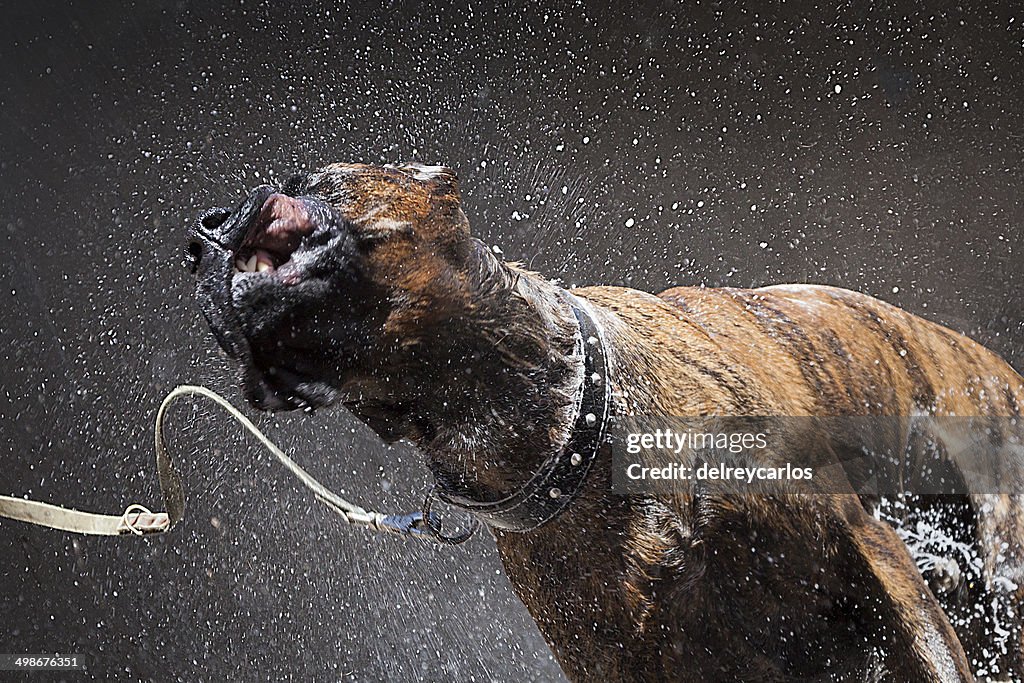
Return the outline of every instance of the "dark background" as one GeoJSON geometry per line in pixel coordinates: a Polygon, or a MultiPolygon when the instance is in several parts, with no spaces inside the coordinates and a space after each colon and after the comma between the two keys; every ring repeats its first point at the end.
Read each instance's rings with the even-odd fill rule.
{"type": "MultiPolygon", "coordinates": [[[[656,291],[673,284],[750,286],[799,280],[863,290],[967,333],[1024,368],[1024,210],[1020,197],[1024,135],[1024,11],[975,3],[893,3],[885,9],[796,3],[551,4],[492,6],[400,2],[296,7],[286,3],[3,4],[0,95],[0,491],[110,513],[136,501],[159,507],[151,449],[151,421],[160,398],[178,382],[202,382],[239,400],[233,372],[201,322],[182,261],[185,226],[206,206],[236,202],[244,189],[302,168],[338,160],[442,162],[459,170],[467,212],[479,237],[565,284],[613,283],[656,291]]],[[[92,539],[0,521],[0,652],[81,652],[94,679],[551,680],[561,676],[530,619],[511,592],[488,537],[443,551],[343,528],[221,416],[204,406],[179,408],[171,425],[191,504],[187,521],[163,538],[92,539]]],[[[257,418],[289,453],[340,492],[387,509],[412,507],[428,480],[411,448],[387,448],[343,412],[257,418]]]]}

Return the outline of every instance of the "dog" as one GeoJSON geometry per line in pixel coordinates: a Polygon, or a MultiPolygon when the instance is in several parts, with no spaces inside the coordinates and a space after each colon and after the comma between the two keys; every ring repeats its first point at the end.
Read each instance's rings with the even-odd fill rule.
{"type": "MultiPolygon", "coordinates": [[[[879,497],[840,487],[811,495],[732,495],[712,487],[675,492],[614,493],[607,424],[627,415],[957,416],[1020,417],[1024,403],[1024,379],[999,357],[968,338],[866,295],[826,286],[787,285],[748,290],[679,287],[654,295],[630,289],[599,286],[568,290],[502,259],[471,235],[454,172],[445,167],[335,164],[291,178],[280,187],[258,186],[234,209],[213,208],[200,218],[190,236],[200,306],[221,347],[241,365],[244,397],[260,410],[312,409],[340,403],[387,441],[408,440],[422,451],[443,499],[475,514],[489,526],[509,578],[568,677],[576,681],[792,681],[803,680],[972,681],[975,674],[1014,681],[1024,676],[1019,605],[1024,583],[1024,510],[1016,493],[965,493],[949,499],[981,561],[980,581],[945,592],[921,572],[904,540],[877,513],[879,497]],[[975,620],[949,618],[989,598],[1004,601],[1010,612],[995,633],[975,620]]],[[[1004,465],[1012,484],[1024,481],[1018,456],[1004,465]]],[[[903,449],[909,435],[864,434],[903,449]]]]}

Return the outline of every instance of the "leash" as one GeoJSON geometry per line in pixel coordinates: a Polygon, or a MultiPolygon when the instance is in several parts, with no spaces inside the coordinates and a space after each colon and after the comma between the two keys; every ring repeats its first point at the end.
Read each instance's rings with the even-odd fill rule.
{"type": "Polygon", "coordinates": [[[228,401],[214,391],[202,386],[182,385],[172,390],[164,399],[157,412],[154,431],[157,471],[166,511],[154,513],[143,505],[131,504],[119,515],[108,515],[85,512],[37,501],[0,495],[0,517],[79,534],[109,536],[135,535],[139,536],[166,533],[184,517],[185,507],[183,486],[164,442],[164,425],[169,407],[179,399],[192,396],[208,398],[223,408],[250,433],[317,498],[349,525],[449,545],[464,543],[479,527],[480,523],[474,518],[468,528],[454,535],[445,534],[437,515],[430,511],[434,488],[429,492],[423,506],[423,511],[400,515],[389,515],[367,510],[333,493],[291,459],[252,422],[228,401]]]}
{"type": "Polygon", "coordinates": [[[177,386],[164,398],[156,414],[154,433],[157,471],[166,511],[154,513],[143,505],[130,504],[121,515],[102,515],[9,496],[0,496],[0,517],[81,534],[115,536],[166,533],[185,516],[184,490],[163,438],[168,407],[181,398],[193,396],[211,399],[247,430],[318,499],[349,525],[447,545],[458,545],[468,540],[481,527],[481,519],[496,528],[517,532],[531,531],[561,514],[580,494],[583,482],[601,452],[607,448],[606,431],[610,416],[610,385],[603,333],[586,302],[570,294],[570,306],[578,323],[577,353],[583,356],[584,376],[580,391],[577,416],[569,443],[542,463],[523,487],[498,501],[480,502],[434,486],[427,494],[420,511],[402,515],[389,515],[367,510],[333,493],[291,459],[249,419],[223,397],[206,387],[190,385],[177,386]],[[470,524],[454,536],[443,531],[440,519],[431,509],[435,499],[471,514],[470,524]]]}

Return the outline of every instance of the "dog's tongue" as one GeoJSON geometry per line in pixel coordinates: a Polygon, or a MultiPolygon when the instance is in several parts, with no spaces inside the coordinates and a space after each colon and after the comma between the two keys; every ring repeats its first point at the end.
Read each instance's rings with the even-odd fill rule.
{"type": "Polygon", "coordinates": [[[270,195],[263,204],[255,223],[245,241],[244,246],[283,255],[289,254],[297,249],[302,238],[312,233],[314,228],[309,212],[301,200],[278,193],[270,195]]]}

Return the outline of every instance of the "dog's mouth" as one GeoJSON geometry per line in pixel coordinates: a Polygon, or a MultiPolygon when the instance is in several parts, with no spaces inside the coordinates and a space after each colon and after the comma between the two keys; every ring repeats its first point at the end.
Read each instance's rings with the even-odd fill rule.
{"type": "Polygon", "coordinates": [[[258,273],[276,277],[288,284],[294,284],[301,280],[302,271],[299,263],[293,258],[303,245],[304,238],[313,234],[316,227],[308,204],[302,200],[278,193],[274,193],[265,199],[254,219],[246,229],[240,245],[234,252],[232,257],[235,274],[258,273]]]}
{"type": "Polygon", "coordinates": [[[328,204],[311,197],[291,197],[265,185],[253,191],[235,210],[215,209],[204,214],[192,233],[189,250],[196,263],[197,295],[204,314],[222,348],[242,364],[244,394],[256,408],[271,410],[319,407],[333,402],[337,393],[325,382],[315,325],[337,284],[338,269],[327,265],[344,259],[345,223],[328,204]]]}

